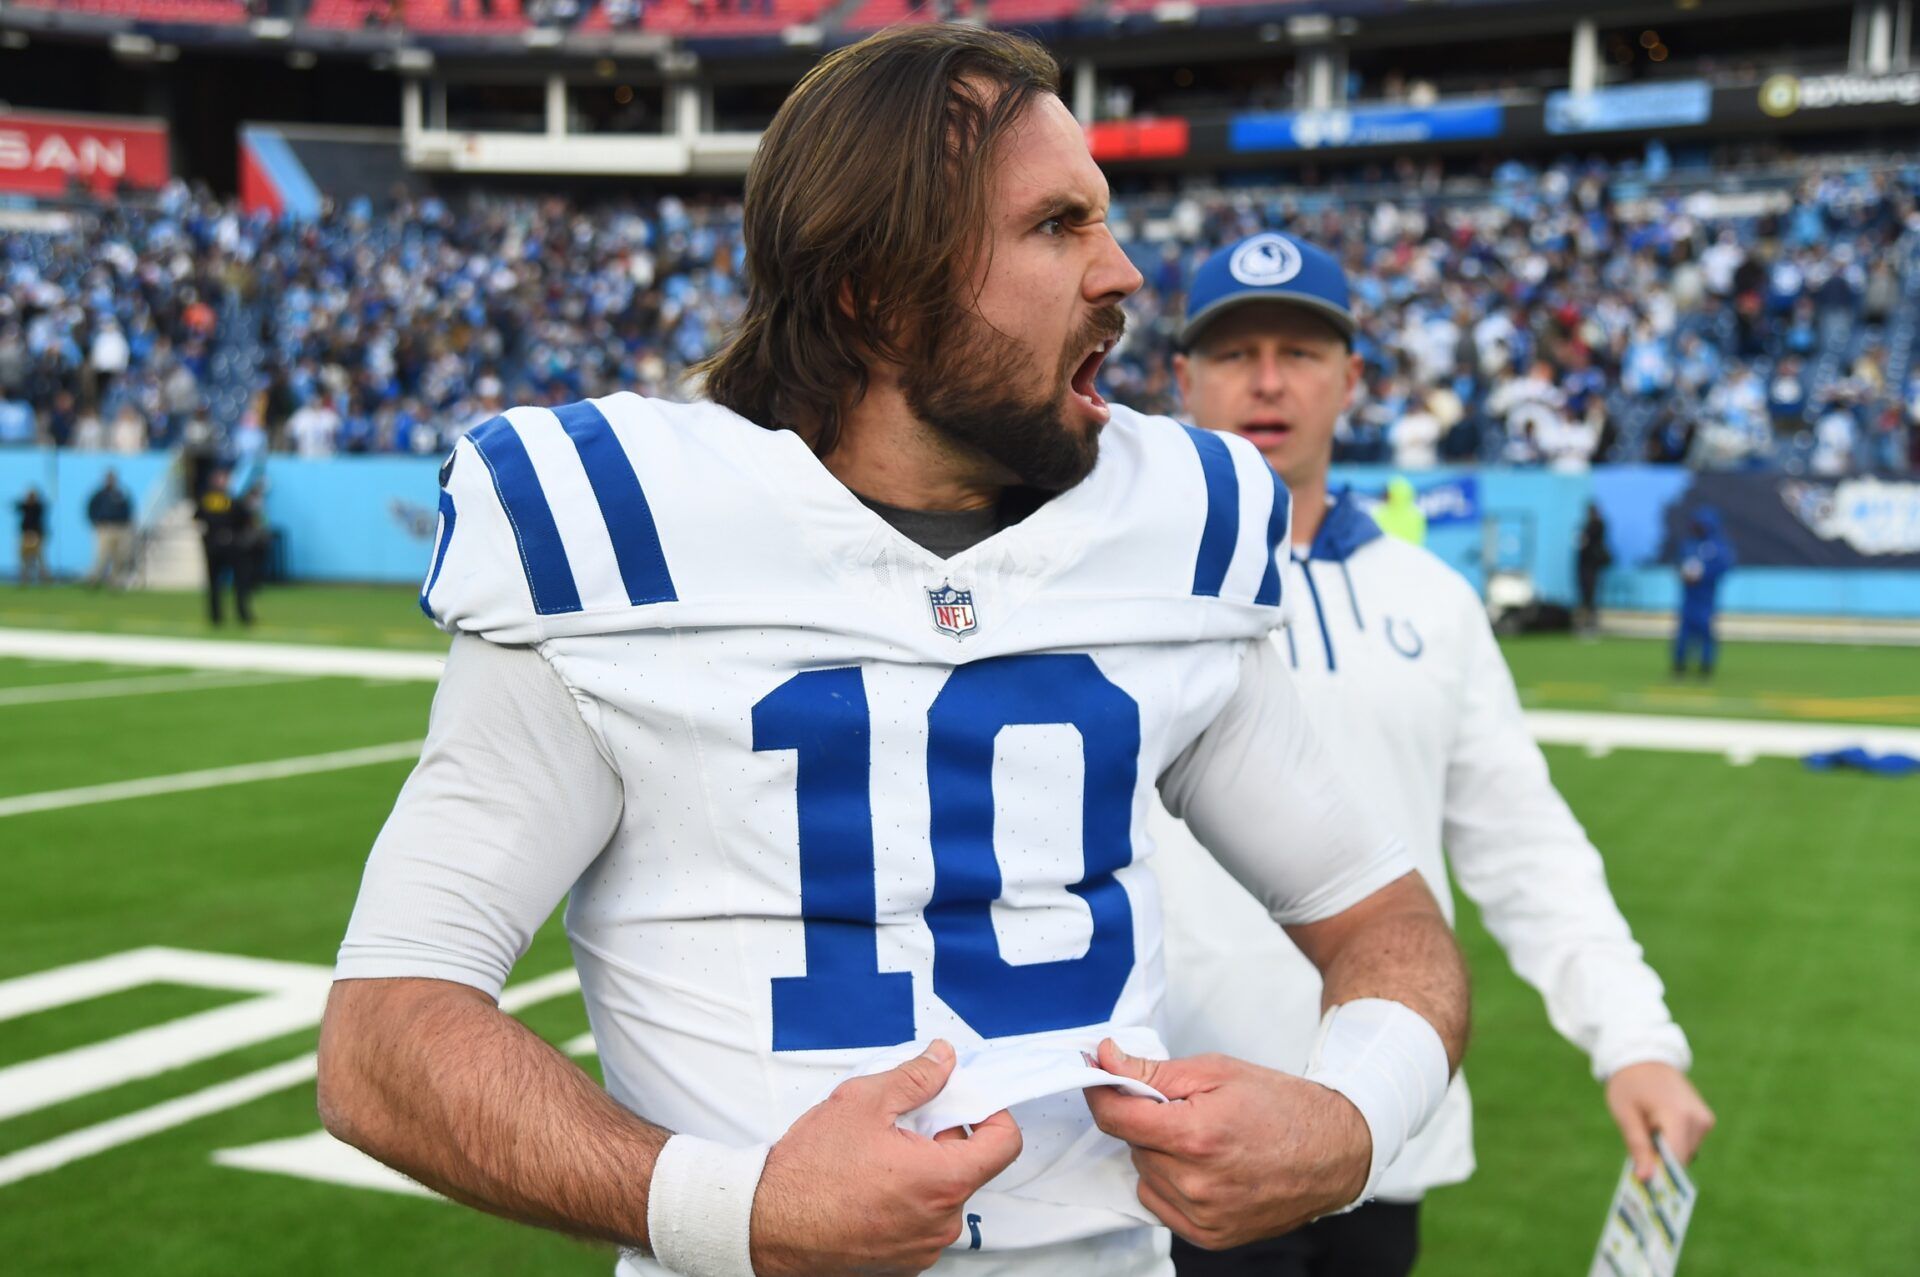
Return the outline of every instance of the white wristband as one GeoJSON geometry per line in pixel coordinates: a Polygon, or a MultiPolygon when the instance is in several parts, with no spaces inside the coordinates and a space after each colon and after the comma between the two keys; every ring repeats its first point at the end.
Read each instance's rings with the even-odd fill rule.
{"type": "Polygon", "coordinates": [[[1363,998],[1335,1006],[1325,1013],[1304,1077],[1337,1092],[1354,1104],[1367,1124],[1372,1140],[1371,1162],[1365,1189],[1347,1210],[1373,1196],[1385,1170],[1438,1108],[1449,1084],[1449,1066],[1443,1041],[1428,1020],[1399,1002],[1379,998],[1363,998]]]}
{"type": "Polygon", "coordinates": [[[753,1277],[750,1253],[750,1226],[755,1193],[770,1146],[738,1148],[682,1134],[671,1135],[656,1158],[649,1189],[647,1223],[654,1259],[670,1271],[688,1277],[753,1277]]]}

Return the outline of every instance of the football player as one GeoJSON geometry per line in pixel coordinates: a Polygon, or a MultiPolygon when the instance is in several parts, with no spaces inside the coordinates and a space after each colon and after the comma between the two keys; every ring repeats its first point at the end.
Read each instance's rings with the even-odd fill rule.
{"type": "Polygon", "coordinates": [[[328,1130],[448,1195],[486,1210],[622,1246],[622,1274],[1004,1273],[1167,1274],[1167,1224],[1214,1246],[1265,1235],[1358,1200],[1442,1096],[1465,1037],[1465,977],[1448,928],[1402,845],[1364,818],[1305,725],[1266,633],[1277,622],[1289,498],[1251,446],[1106,404],[1095,380],[1139,276],[1104,224],[1108,190],[1036,44],[964,25],[893,31],[828,56],[797,88],[768,130],[748,177],[744,225],[751,289],[741,328],[705,372],[711,402],[677,406],[623,394],[555,409],[516,408],[472,431],[443,469],[439,535],[421,604],[454,637],[423,755],[372,851],[322,1031],[319,1095],[328,1130]],[[1294,1076],[1226,1059],[1168,1060],[1158,1037],[1160,923],[1144,822],[1155,786],[1319,966],[1329,999],[1322,1052],[1294,1076]],[[495,1006],[534,932],[561,898],[607,1090],[495,1006]]]}
{"type": "MultiPolygon", "coordinates": [[[[1610,893],[1599,855],[1553,786],[1478,598],[1466,580],[1429,552],[1385,535],[1351,493],[1327,488],[1335,426],[1361,375],[1346,277],[1334,256],[1287,235],[1263,231],[1218,252],[1195,270],[1174,374],[1196,424],[1251,441],[1287,483],[1297,503],[1284,579],[1293,621],[1272,639],[1341,772],[1366,777],[1374,806],[1413,843],[1422,875],[1451,913],[1448,867],[1522,977],[1544,994],[1552,1025],[1586,1052],[1638,1171],[1653,1173],[1657,1130],[1680,1158],[1690,1159],[1714,1118],[1688,1080],[1689,1046],[1610,893]]],[[[1294,1071],[1308,1060],[1319,1022],[1320,974],[1276,932],[1262,908],[1164,814],[1154,824],[1168,923],[1170,1043],[1176,1051],[1214,1050],[1294,1071]]],[[[1468,1094],[1457,1077],[1439,1114],[1379,1181],[1380,1201],[1244,1249],[1215,1254],[1176,1245],[1181,1275],[1255,1273],[1289,1277],[1398,1277],[1413,1266],[1419,1201],[1427,1189],[1465,1179],[1473,1168],[1468,1094]]]]}

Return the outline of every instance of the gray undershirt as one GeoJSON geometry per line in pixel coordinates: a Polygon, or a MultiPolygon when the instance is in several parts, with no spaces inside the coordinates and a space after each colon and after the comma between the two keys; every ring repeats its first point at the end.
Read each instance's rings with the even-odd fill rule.
{"type": "Polygon", "coordinates": [[[976,510],[954,511],[908,510],[879,503],[855,493],[859,500],[901,534],[941,559],[950,559],[998,532],[1008,521],[1004,515],[1004,502],[976,510]]]}

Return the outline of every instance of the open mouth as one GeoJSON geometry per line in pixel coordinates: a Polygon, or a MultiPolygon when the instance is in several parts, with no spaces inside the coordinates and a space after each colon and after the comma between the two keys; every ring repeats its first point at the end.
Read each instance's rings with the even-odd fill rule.
{"type": "Polygon", "coordinates": [[[1288,422],[1265,422],[1244,424],[1238,432],[1260,449],[1264,450],[1279,446],[1291,435],[1293,428],[1288,422]]]}
{"type": "Polygon", "coordinates": [[[1070,379],[1070,386],[1074,394],[1098,413],[1104,416],[1108,406],[1096,388],[1097,373],[1105,358],[1115,345],[1114,339],[1105,339],[1096,345],[1078,366],[1070,379]]]}

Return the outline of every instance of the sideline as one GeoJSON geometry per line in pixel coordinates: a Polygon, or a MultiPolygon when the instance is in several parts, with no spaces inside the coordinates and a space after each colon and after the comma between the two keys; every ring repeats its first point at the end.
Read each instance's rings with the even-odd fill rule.
{"type": "MultiPolygon", "coordinates": [[[[1853,746],[1920,755],[1920,729],[1826,722],[1790,722],[1674,715],[1530,710],[1524,713],[1530,730],[1539,743],[1580,747],[1598,756],[1619,749],[1716,754],[1740,764],[1761,757],[1799,757],[1807,753],[1853,746]]],[[[0,629],[0,656],[35,657],[209,669],[436,681],[444,664],[444,655],[371,649],[163,638],[75,632],[0,629]]]]}
{"type": "Polygon", "coordinates": [[[425,744],[422,739],[285,759],[275,760],[0,798],[0,819],[24,814],[253,782],[335,771],[418,758],[425,744]]]}
{"type": "Polygon", "coordinates": [[[196,671],[183,674],[164,674],[31,685],[0,689],[0,708],[79,700],[115,698],[144,695],[259,686],[278,686],[306,680],[313,676],[267,674],[248,671],[236,671],[225,674],[215,671],[196,671]]]}
{"type": "Polygon", "coordinates": [[[106,662],[134,666],[156,666],[301,675],[344,676],[437,681],[444,663],[444,653],[255,642],[168,638],[73,631],[0,628],[0,656],[106,662]]]}
{"type": "MultiPolygon", "coordinates": [[[[311,1053],[92,1126],[86,1127],[0,1158],[0,1187],[56,1169],[72,1162],[308,1082],[317,1077],[317,1056],[311,1053]]],[[[504,990],[497,1005],[509,1013],[578,990],[578,973],[570,967],[504,990]]],[[[317,1012],[308,1023],[318,1021],[317,1012]]]]}

